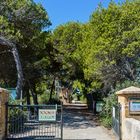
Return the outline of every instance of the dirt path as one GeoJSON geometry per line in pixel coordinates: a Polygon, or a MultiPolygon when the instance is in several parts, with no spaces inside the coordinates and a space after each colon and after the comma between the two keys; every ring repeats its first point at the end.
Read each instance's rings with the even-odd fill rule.
{"type": "Polygon", "coordinates": [[[98,125],[98,124],[94,118],[93,118],[94,116],[93,115],[91,119],[91,115],[85,114],[85,112],[84,110],[76,109],[75,110],[71,109],[65,109],[63,117],[64,121],[64,139],[72,140],[115,140],[112,134],[112,132],[107,130],[103,127],[98,125]]]}

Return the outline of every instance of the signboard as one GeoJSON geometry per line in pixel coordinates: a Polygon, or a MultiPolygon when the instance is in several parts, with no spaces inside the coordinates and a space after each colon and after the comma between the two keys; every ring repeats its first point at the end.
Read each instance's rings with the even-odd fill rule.
{"type": "Polygon", "coordinates": [[[140,98],[133,98],[135,99],[130,99],[129,105],[130,107],[130,113],[140,113],[140,98]]]}
{"type": "Polygon", "coordinates": [[[56,109],[39,109],[39,121],[56,121],[56,109]]]}

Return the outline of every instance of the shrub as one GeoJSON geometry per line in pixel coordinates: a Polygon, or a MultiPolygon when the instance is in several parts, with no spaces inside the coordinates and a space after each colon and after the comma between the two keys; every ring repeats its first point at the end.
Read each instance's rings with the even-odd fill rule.
{"type": "Polygon", "coordinates": [[[106,127],[110,128],[112,125],[112,109],[113,105],[117,104],[117,98],[115,94],[112,94],[110,95],[106,98],[103,99],[104,103],[103,108],[103,110],[100,114],[100,118],[101,124],[105,126],[106,127]]]}
{"type": "Polygon", "coordinates": [[[104,103],[102,112],[99,114],[101,123],[103,125],[106,127],[110,128],[112,125],[112,111],[113,105],[116,105],[117,103],[117,95],[116,97],[115,93],[120,90],[131,86],[135,86],[139,87],[139,83],[137,81],[133,81],[127,80],[122,83],[116,85],[115,89],[112,89],[108,96],[109,97],[107,97],[103,99],[104,103]]]}
{"type": "Polygon", "coordinates": [[[12,133],[17,133],[21,132],[23,127],[24,127],[24,123],[27,119],[27,115],[22,109],[17,107],[18,108],[13,107],[15,108],[10,108],[8,112],[9,116],[8,114],[8,119],[10,120],[9,129],[10,134],[12,131],[12,133]],[[14,128],[14,132],[13,131],[14,128]]]}
{"type": "MultiPolygon", "coordinates": [[[[9,106],[8,109],[8,117],[9,123],[8,127],[9,127],[8,129],[10,133],[17,133],[21,132],[23,127],[24,127],[24,121],[28,120],[27,119],[27,115],[26,112],[24,112],[22,107],[17,107],[9,106]]],[[[19,105],[21,101],[22,100],[17,100],[13,99],[10,95],[9,98],[8,103],[11,105],[19,105]]]]}

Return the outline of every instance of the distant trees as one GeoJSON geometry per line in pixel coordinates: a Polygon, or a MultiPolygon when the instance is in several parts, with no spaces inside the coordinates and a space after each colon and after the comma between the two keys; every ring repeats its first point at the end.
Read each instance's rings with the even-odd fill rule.
{"type": "Polygon", "coordinates": [[[22,87],[24,92],[24,97],[30,105],[30,96],[32,96],[34,104],[38,104],[38,95],[45,93],[47,94],[45,90],[48,89],[50,93],[49,100],[51,102],[54,91],[54,83],[56,78],[58,78],[62,81],[63,85],[67,85],[75,87],[79,86],[79,88],[85,94],[90,92],[95,93],[95,97],[107,95],[110,91],[116,87],[116,84],[124,82],[126,80],[134,81],[139,80],[140,62],[139,56],[140,50],[140,21],[139,17],[140,11],[140,1],[127,1],[121,4],[117,4],[111,1],[107,9],[100,6],[93,12],[88,22],[84,24],[77,22],[70,22],[59,26],[52,32],[48,31],[41,30],[51,25],[46,10],[40,5],[35,3],[31,0],[25,0],[21,1],[15,0],[7,1],[0,1],[0,59],[1,63],[0,68],[0,83],[6,85],[15,86],[17,81],[15,77],[18,75],[18,81],[22,81],[23,82],[18,82],[17,91],[19,98],[22,87]],[[12,49],[16,50],[16,56],[15,60],[19,60],[14,62],[11,54],[8,52],[13,50],[12,49]],[[3,42],[5,40],[13,44],[12,47],[3,42]],[[15,64],[17,65],[18,74],[14,74],[16,73],[15,64]],[[39,88],[43,92],[39,93],[39,88]]]}
{"type": "MultiPolygon", "coordinates": [[[[42,29],[50,25],[50,20],[49,22],[48,16],[44,8],[40,5],[35,3],[31,0],[25,0],[21,1],[15,0],[8,1],[8,0],[4,1],[2,0],[0,3],[0,42],[1,46],[3,46],[3,45],[8,47],[8,50],[10,49],[13,53],[14,58],[17,69],[17,74],[18,78],[17,83],[17,97],[19,100],[21,92],[21,91],[23,87],[27,81],[30,82],[30,77],[26,78],[25,77],[26,74],[32,71],[29,71],[29,67],[31,67],[30,63],[34,64],[32,63],[36,61],[37,61],[37,52],[33,52],[38,49],[43,47],[44,39],[42,43],[43,34],[42,29]],[[20,55],[20,59],[18,53],[18,51],[20,55]],[[31,58],[33,61],[31,63],[31,58]],[[24,81],[23,78],[23,74],[24,76],[24,81]],[[22,62],[22,67],[21,65],[22,62]],[[24,72],[21,71],[23,70],[24,72]]],[[[11,80],[15,79],[16,75],[15,76],[11,78],[11,80]]],[[[7,49],[5,46],[5,48],[3,47],[3,51],[7,49]]],[[[6,70],[7,75],[8,75],[9,71],[6,70]]],[[[1,69],[2,72],[6,69],[1,69]]],[[[5,62],[7,61],[3,60],[1,60],[5,62]]],[[[9,55],[7,54],[5,53],[5,55],[9,55]]],[[[5,74],[4,77],[6,76],[5,74]]]]}
{"type": "Polygon", "coordinates": [[[126,2],[121,5],[118,5],[113,2],[110,3],[107,9],[100,7],[92,14],[90,21],[90,28],[92,31],[90,36],[93,37],[88,40],[88,42],[92,42],[89,45],[89,54],[87,55],[86,64],[85,74],[90,79],[94,77],[98,78],[101,81],[105,91],[109,91],[110,89],[115,87],[116,83],[120,83],[127,79],[128,80],[135,80],[137,76],[137,70],[139,63],[139,54],[140,50],[139,37],[138,35],[140,31],[139,28],[139,20],[138,16],[140,8],[140,6],[136,6],[140,4],[140,3],[136,1],[131,1],[133,2],[126,2]]]}
{"type": "Polygon", "coordinates": [[[67,74],[74,80],[78,80],[81,84],[83,88],[84,84],[85,88],[82,89],[88,92],[101,90],[99,91],[106,94],[113,88],[115,88],[116,83],[121,83],[126,80],[131,80],[133,81],[137,79],[139,71],[139,62],[140,42],[139,38],[140,28],[139,29],[140,21],[139,16],[140,6],[138,6],[140,3],[139,1],[133,1],[129,2],[127,1],[120,5],[110,1],[108,8],[104,8],[101,6],[98,7],[96,11],[94,11],[90,18],[89,22],[85,24],[75,23],[71,22],[64,25],[60,25],[57,29],[55,29],[53,34],[55,39],[55,47],[61,52],[59,55],[59,60],[62,60],[63,64],[63,67],[67,68],[67,74]]]}

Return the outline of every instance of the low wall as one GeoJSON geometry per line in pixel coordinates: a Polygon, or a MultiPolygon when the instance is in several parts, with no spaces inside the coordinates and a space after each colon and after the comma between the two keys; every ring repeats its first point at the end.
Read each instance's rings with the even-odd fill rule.
{"type": "Polygon", "coordinates": [[[125,140],[140,140],[140,121],[132,118],[126,118],[124,124],[125,122],[125,127],[124,134],[125,140]]]}

